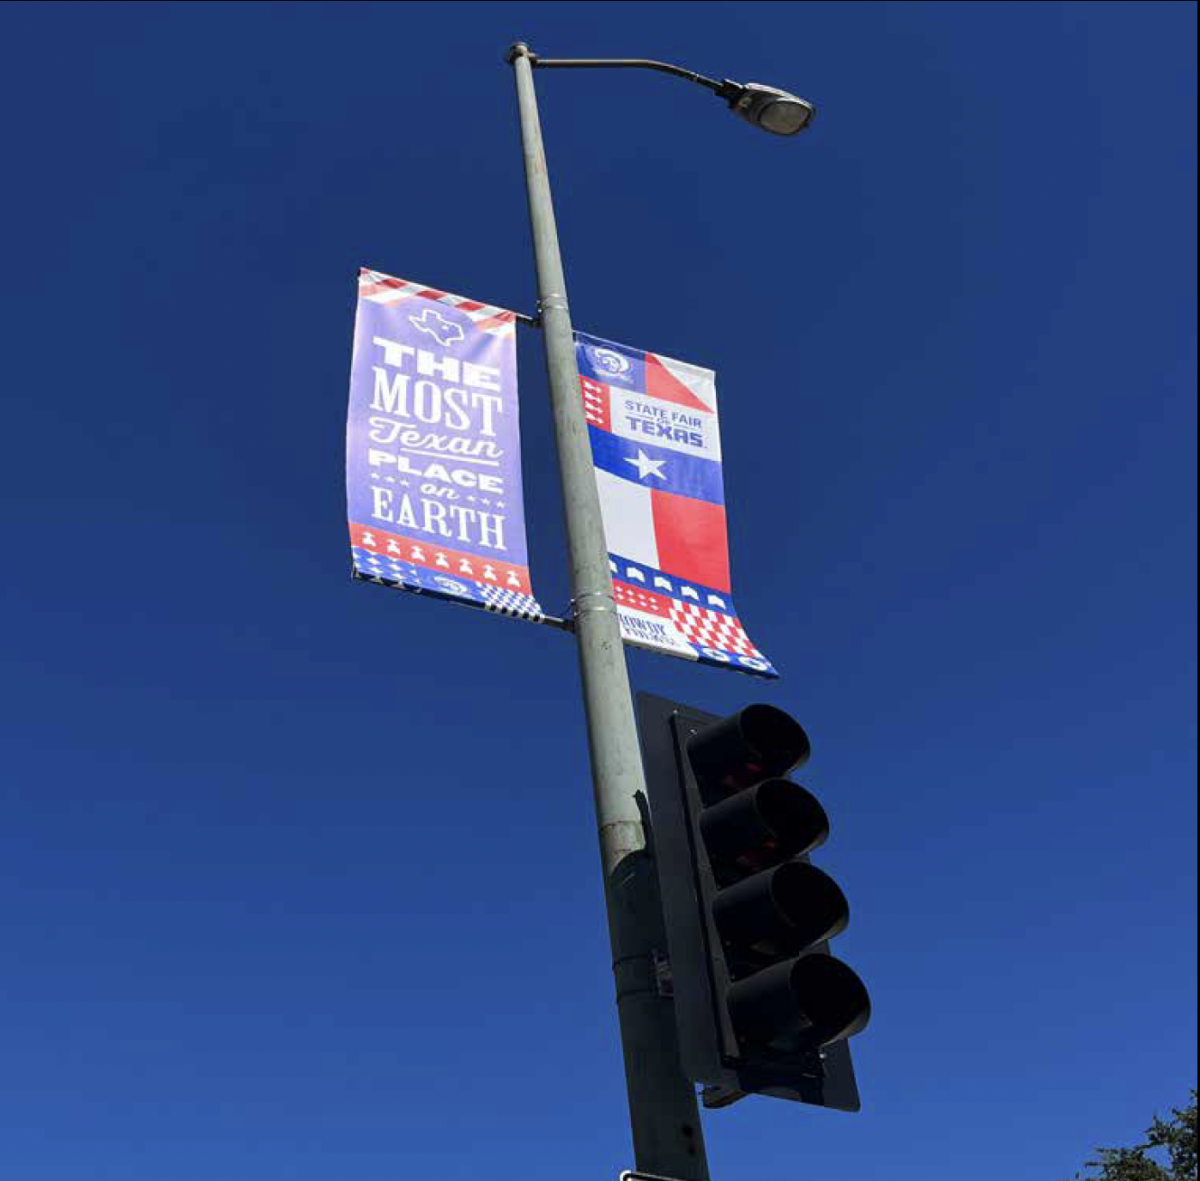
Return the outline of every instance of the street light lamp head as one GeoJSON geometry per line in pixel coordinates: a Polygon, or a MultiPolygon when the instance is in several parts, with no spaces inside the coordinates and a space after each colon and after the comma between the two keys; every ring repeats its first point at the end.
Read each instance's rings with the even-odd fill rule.
{"type": "Polygon", "coordinates": [[[788,92],[761,84],[726,82],[723,92],[733,111],[750,123],[770,133],[782,136],[793,136],[806,129],[815,115],[815,108],[811,103],[788,92]]]}

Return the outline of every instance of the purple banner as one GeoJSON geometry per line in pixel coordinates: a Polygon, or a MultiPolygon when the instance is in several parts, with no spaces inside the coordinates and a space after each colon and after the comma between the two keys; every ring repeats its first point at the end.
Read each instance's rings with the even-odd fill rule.
{"type": "Polygon", "coordinates": [[[524,521],[514,313],[365,269],[360,275],[347,434],[347,501],[355,577],[413,592],[431,595],[538,622],[543,615],[531,588],[524,521]]]}

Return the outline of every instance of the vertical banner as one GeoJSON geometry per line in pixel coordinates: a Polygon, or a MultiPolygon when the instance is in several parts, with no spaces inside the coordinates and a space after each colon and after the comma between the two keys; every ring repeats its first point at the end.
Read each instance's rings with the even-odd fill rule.
{"type": "Polygon", "coordinates": [[[347,432],[347,502],[354,575],[359,578],[540,623],[543,614],[531,588],[524,521],[514,313],[371,271],[360,273],[347,432]]]}
{"type": "Polygon", "coordinates": [[[576,332],[577,358],[623,637],[630,644],[770,678],[779,674],[745,634],[732,599],[715,374],[709,370],[576,332]]]}

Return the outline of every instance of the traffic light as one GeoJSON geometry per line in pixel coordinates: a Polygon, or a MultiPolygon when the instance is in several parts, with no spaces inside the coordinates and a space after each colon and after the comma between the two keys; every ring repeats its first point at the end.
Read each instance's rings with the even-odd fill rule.
{"type": "Polygon", "coordinates": [[[638,708],[653,835],[668,946],[669,972],[684,1071],[692,1081],[705,1084],[705,1105],[722,1107],[752,1092],[854,1112],[861,1108],[848,1040],[866,1028],[872,1010],[866,988],[850,968],[830,954],[828,942],[848,926],[849,908],[841,888],[808,857],[830,835],[826,810],[809,791],[784,776],[809,758],[810,742],[800,724],[777,707],[755,704],[725,719],[643,693],[638,708]]]}

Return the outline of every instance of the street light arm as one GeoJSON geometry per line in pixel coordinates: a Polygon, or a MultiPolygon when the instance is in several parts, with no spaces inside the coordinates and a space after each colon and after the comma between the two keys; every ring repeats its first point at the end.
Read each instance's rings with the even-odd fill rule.
{"type": "Polygon", "coordinates": [[[538,69],[561,68],[584,69],[647,69],[680,77],[704,87],[726,98],[736,90],[736,85],[727,81],[719,81],[680,66],[649,59],[544,59],[530,53],[531,63],[538,69]]]}

